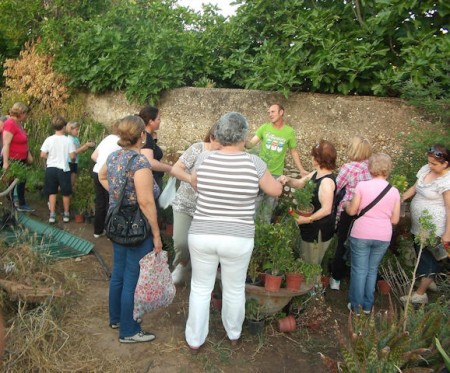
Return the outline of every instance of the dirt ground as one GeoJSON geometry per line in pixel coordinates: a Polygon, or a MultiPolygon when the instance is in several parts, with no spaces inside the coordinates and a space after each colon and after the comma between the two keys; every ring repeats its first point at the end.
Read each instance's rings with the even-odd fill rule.
{"type": "MultiPolygon", "coordinates": [[[[245,323],[242,336],[237,346],[232,347],[226,337],[218,312],[212,309],[209,335],[204,346],[197,355],[192,355],[185,344],[184,329],[188,311],[189,286],[178,286],[176,296],[172,304],[167,308],[143,316],[143,329],[154,333],[157,337],[154,342],[139,344],[122,344],[118,342],[118,331],[108,328],[108,275],[112,265],[112,244],[106,237],[94,239],[92,224],[71,222],[65,225],[60,219],[57,226],[94,243],[94,250],[88,255],[74,259],[64,260],[58,264],[66,271],[72,271],[86,283],[85,289],[79,298],[79,302],[73,316],[80,318],[78,332],[82,333],[93,354],[100,358],[111,359],[118,358],[128,369],[117,366],[116,372],[126,371],[179,373],[186,372],[249,372],[253,373],[290,372],[327,372],[320,359],[319,352],[338,358],[338,348],[333,329],[334,319],[344,329],[347,323],[348,312],[346,307],[348,282],[344,281],[342,291],[326,290],[325,299],[332,311],[330,319],[318,330],[300,327],[293,333],[281,333],[276,330],[276,322],[266,323],[264,334],[258,337],[250,335],[245,323]]],[[[31,216],[44,221],[48,219],[45,201],[30,201],[38,210],[31,216]]],[[[380,307],[387,303],[381,294],[377,294],[376,301],[380,307]]]]}

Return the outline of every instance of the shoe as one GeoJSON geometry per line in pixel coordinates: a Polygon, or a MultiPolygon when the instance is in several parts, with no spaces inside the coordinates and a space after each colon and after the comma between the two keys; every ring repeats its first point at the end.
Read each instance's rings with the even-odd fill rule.
{"type": "Polygon", "coordinates": [[[70,213],[68,212],[64,212],[63,215],[63,221],[64,223],[68,223],[70,220],[70,213]]]}
{"type": "Polygon", "coordinates": [[[231,346],[235,347],[236,346],[237,346],[239,339],[234,339],[236,340],[230,340],[231,346]]]}
{"type": "Polygon", "coordinates": [[[179,284],[185,281],[189,271],[188,265],[182,265],[180,262],[175,268],[172,273],[172,279],[174,284],[179,284]]]}
{"type": "Polygon", "coordinates": [[[20,208],[19,207],[19,203],[18,199],[15,199],[14,197],[13,204],[16,209],[20,208]]]}
{"type": "Polygon", "coordinates": [[[29,206],[25,204],[26,205],[24,205],[17,207],[17,211],[22,212],[33,212],[36,210],[34,209],[29,206]]]}
{"type": "Polygon", "coordinates": [[[120,323],[118,322],[116,323],[110,323],[109,325],[111,329],[119,329],[120,325],[120,323]]]}
{"type": "MultiPolygon", "coordinates": [[[[428,297],[426,293],[420,295],[415,292],[414,292],[411,297],[411,303],[418,304],[427,304],[428,302],[428,297]]],[[[400,296],[400,300],[405,303],[407,300],[408,296],[406,295],[401,297],[400,296]]]]}
{"type": "Polygon", "coordinates": [[[134,336],[119,338],[119,342],[124,343],[133,343],[148,342],[153,341],[156,337],[154,334],[145,332],[141,330],[141,331],[134,335],[134,336]]]}
{"type": "Polygon", "coordinates": [[[103,232],[99,234],[95,234],[95,233],[93,234],[94,238],[99,238],[103,236],[105,236],[106,232],[104,230],[103,232]]]}
{"type": "Polygon", "coordinates": [[[358,312],[353,311],[350,301],[347,305],[348,310],[352,313],[355,312],[356,314],[356,316],[360,316],[360,313],[358,312]]]}
{"type": "Polygon", "coordinates": [[[56,214],[54,213],[50,213],[49,222],[49,223],[54,224],[56,221],[56,214]]]}
{"type": "Polygon", "coordinates": [[[332,277],[330,277],[330,281],[329,283],[330,289],[335,290],[340,290],[340,280],[336,280],[332,277]]]}

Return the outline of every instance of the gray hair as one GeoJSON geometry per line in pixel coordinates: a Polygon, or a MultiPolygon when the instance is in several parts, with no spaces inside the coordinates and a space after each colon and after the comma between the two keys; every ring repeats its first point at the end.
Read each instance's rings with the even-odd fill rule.
{"type": "Polygon", "coordinates": [[[215,135],[216,138],[222,146],[234,145],[246,140],[248,133],[249,126],[247,120],[241,113],[235,112],[228,112],[222,116],[216,124],[215,135]]]}

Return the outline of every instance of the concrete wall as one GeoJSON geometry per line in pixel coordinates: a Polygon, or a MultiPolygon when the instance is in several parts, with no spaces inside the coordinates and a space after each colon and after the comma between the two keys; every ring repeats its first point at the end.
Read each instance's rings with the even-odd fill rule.
{"type": "MultiPolygon", "coordinates": [[[[360,134],[369,138],[376,151],[386,152],[395,158],[401,148],[401,141],[405,134],[411,131],[413,122],[424,123],[414,110],[399,99],[358,96],[346,96],[300,93],[293,93],[287,100],[278,93],[264,91],[198,88],[180,88],[165,92],[158,105],[161,111],[162,123],[158,134],[160,143],[165,147],[167,155],[179,153],[193,143],[202,139],[209,128],[224,112],[237,111],[243,113],[250,122],[252,136],[259,125],[268,121],[267,110],[271,103],[280,102],[285,108],[285,121],[296,129],[299,150],[305,167],[310,169],[310,148],[322,138],[332,141],[338,150],[338,163],[346,162],[346,147],[352,135],[360,134]]],[[[120,92],[101,95],[86,95],[86,110],[98,121],[107,124],[128,114],[137,113],[141,105],[130,104],[120,92]]],[[[172,162],[177,157],[169,157],[172,162]]]]}

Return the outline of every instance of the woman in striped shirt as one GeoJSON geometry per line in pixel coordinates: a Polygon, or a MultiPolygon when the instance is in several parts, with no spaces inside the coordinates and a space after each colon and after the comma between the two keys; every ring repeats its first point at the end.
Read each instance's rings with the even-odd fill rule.
{"type": "Polygon", "coordinates": [[[192,176],[192,184],[198,193],[197,205],[189,232],[188,240],[192,267],[191,291],[189,301],[189,313],[185,333],[186,341],[193,352],[197,351],[205,342],[209,327],[209,307],[211,294],[215,281],[217,268],[220,263],[223,294],[222,299],[222,321],[228,337],[234,345],[240,337],[245,313],[245,282],[247,269],[253,248],[255,228],[254,224],[255,202],[260,187],[268,196],[278,197],[282,191],[282,185],[270,175],[265,163],[257,156],[244,152],[244,146],[249,127],[246,119],[241,113],[231,112],[222,116],[217,124],[215,136],[222,146],[221,150],[199,154],[192,176]]]}

